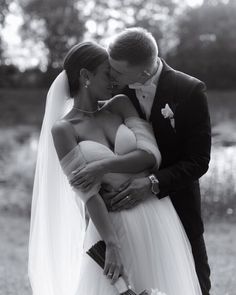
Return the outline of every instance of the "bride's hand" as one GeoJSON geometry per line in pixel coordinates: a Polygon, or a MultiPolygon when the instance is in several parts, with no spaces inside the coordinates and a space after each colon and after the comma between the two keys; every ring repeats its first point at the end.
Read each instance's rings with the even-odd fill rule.
{"type": "Polygon", "coordinates": [[[95,162],[88,163],[84,168],[80,169],[78,169],[72,172],[72,176],[70,180],[70,183],[73,187],[78,188],[85,191],[91,189],[91,188],[94,184],[95,183],[101,182],[101,180],[105,172],[104,166],[102,165],[101,161],[93,161],[95,162]]]}
{"type": "Polygon", "coordinates": [[[120,253],[120,249],[116,244],[112,243],[107,243],[106,246],[106,255],[105,260],[104,275],[105,275],[111,280],[111,284],[114,284],[118,279],[121,274],[125,279],[127,277],[124,271],[124,269],[123,265],[121,261],[120,253]]]}

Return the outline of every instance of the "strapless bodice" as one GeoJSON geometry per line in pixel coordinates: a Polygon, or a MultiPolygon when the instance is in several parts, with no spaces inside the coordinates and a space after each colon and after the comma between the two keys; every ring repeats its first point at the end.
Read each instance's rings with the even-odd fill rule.
{"type": "MultiPolygon", "coordinates": [[[[73,171],[79,168],[84,168],[88,163],[129,153],[138,149],[144,150],[153,154],[156,159],[157,166],[159,166],[161,159],[160,153],[156,143],[151,125],[147,122],[137,117],[128,117],[118,128],[115,136],[114,151],[104,144],[91,140],[84,140],[78,143],[78,145],[67,154],[61,161],[61,165],[69,180],[73,177],[73,171]]],[[[120,185],[134,176],[146,175],[146,172],[138,174],[112,173],[105,174],[102,180],[102,184],[108,184],[116,190],[120,185]]],[[[77,191],[85,202],[91,195],[97,194],[100,189],[100,183],[94,183],[93,187],[90,191],[86,192],[77,191]]]]}
{"type": "MultiPolygon", "coordinates": [[[[137,149],[137,143],[135,135],[125,124],[121,124],[118,128],[115,138],[114,151],[105,145],[91,140],[86,140],[79,142],[78,146],[84,158],[87,163],[103,159],[110,157],[114,157],[117,155],[121,155],[126,154],[133,151],[137,149]]],[[[119,173],[109,173],[103,176],[103,183],[111,185],[115,189],[134,175],[131,174],[119,173]]]]}
{"type": "Polygon", "coordinates": [[[93,160],[93,161],[101,159],[101,156],[103,159],[103,156],[107,157],[116,155],[120,155],[128,153],[136,149],[137,148],[135,135],[125,124],[121,124],[118,128],[116,133],[114,147],[114,151],[112,150],[107,146],[101,143],[91,140],[85,140],[78,143],[80,147],[81,151],[86,159],[89,161],[93,160]]]}

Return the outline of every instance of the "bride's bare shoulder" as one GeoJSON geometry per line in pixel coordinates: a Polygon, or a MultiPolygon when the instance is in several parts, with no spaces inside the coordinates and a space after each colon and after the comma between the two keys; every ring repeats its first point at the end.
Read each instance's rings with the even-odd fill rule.
{"type": "Polygon", "coordinates": [[[138,116],[138,114],[135,108],[129,98],[129,97],[123,94],[120,94],[115,96],[108,101],[105,106],[107,109],[108,110],[123,117],[124,118],[132,116],[138,116]]]}
{"type": "Polygon", "coordinates": [[[54,145],[56,149],[59,159],[63,158],[66,154],[72,150],[77,144],[74,129],[70,122],[64,119],[62,119],[55,122],[51,130],[52,135],[53,139],[54,145]]]}
{"type": "Polygon", "coordinates": [[[55,137],[60,136],[72,133],[72,127],[68,120],[64,119],[59,119],[61,120],[57,120],[53,125],[51,129],[51,132],[54,138],[55,137]]]}

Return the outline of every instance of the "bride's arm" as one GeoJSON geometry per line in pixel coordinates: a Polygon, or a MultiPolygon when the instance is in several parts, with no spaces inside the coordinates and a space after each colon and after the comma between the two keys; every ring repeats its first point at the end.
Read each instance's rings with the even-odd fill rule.
{"type": "Polygon", "coordinates": [[[149,153],[143,150],[136,150],[123,155],[116,155],[115,157],[101,160],[96,164],[101,165],[101,171],[103,171],[103,174],[110,173],[128,173],[135,174],[154,167],[156,163],[155,157],[154,157],[152,153],[149,153]]]}
{"type": "Polygon", "coordinates": [[[70,181],[70,184],[74,187],[82,189],[89,189],[93,184],[93,183],[101,180],[105,174],[110,173],[125,173],[134,174],[150,169],[154,167],[156,163],[155,157],[150,153],[143,150],[136,150],[123,155],[117,155],[111,158],[107,158],[89,163],[82,169],[75,169],[73,172],[73,176],[70,181]]]}
{"type": "Polygon", "coordinates": [[[72,172],[73,176],[70,180],[70,184],[74,187],[84,190],[88,189],[92,186],[94,182],[101,181],[104,175],[108,173],[124,173],[135,174],[149,169],[150,171],[156,167],[156,160],[152,153],[139,149],[136,150],[123,155],[117,155],[113,157],[100,160],[89,163],[82,169],[76,169],[72,172]]]}
{"type": "MultiPolygon", "coordinates": [[[[107,248],[106,255],[106,259],[104,273],[107,275],[111,270],[114,275],[111,282],[115,282],[120,274],[122,273],[122,266],[120,257],[119,252],[119,243],[109,215],[106,207],[101,197],[98,193],[94,193],[94,190],[89,196],[89,192],[84,193],[77,190],[78,195],[85,204],[88,210],[89,214],[101,237],[105,241],[107,248]]],[[[72,128],[68,122],[64,121],[60,121],[55,124],[52,129],[52,134],[55,147],[60,161],[66,156],[74,149],[76,148],[77,144],[75,136],[72,128]]],[[[66,177],[70,178],[70,174],[68,172],[66,177]]],[[[72,161],[75,159],[71,159],[72,161]]]]}
{"type": "Polygon", "coordinates": [[[87,165],[85,168],[79,171],[74,171],[74,176],[70,184],[83,188],[89,187],[93,182],[101,178],[105,173],[131,173],[135,174],[147,170],[156,169],[160,166],[161,156],[158,148],[156,142],[151,125],[147,122],[139,118],[138,114],[133,105],[127,97],[123,95],[119,95],[112,99],[106,106],[107,110],[120,116],[126,126],[132,130],[136,138],[137,145],[137,149],[129,153],[97,161],[87,165]]]}

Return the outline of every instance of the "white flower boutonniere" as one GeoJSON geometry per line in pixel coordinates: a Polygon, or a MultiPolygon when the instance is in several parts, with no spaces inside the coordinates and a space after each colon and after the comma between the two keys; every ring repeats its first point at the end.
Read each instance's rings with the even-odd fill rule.
{"type": "Polygon", "coordinates": [[[171,126],[174,128],[175,128],[175,125],[174,114],[169,105],[167,104],[166,103],[165,108],[162,108],[161,111],[162,114],[165,119],[169,119],[170,121],[171,126]]]}

